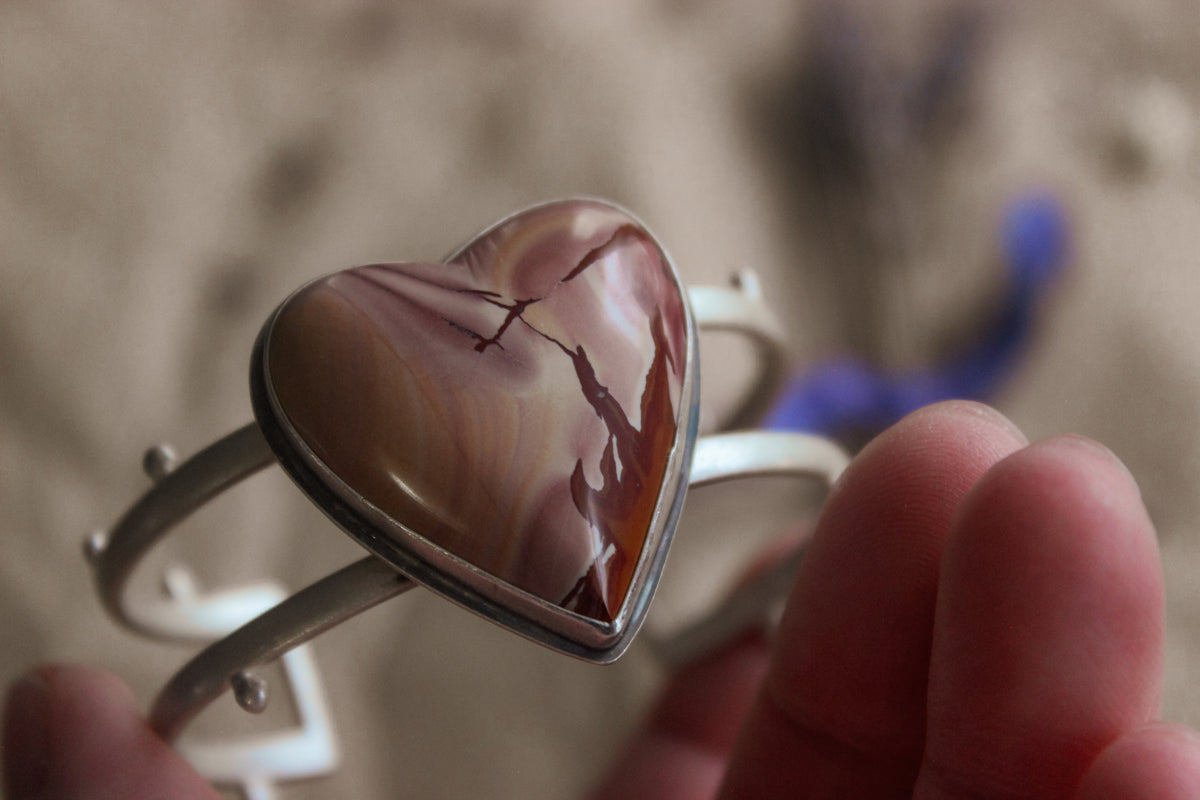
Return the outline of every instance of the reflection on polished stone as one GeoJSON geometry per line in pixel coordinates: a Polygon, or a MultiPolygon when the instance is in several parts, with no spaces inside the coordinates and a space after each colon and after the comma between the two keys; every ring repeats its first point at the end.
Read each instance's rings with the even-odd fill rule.
{"type": "Polygon", "coordinates": [[[411,531],[502,580],[571,611],[606,622],[615,618],[624,601],[652,519],[677,431],[686,358],[686,321],[681,289],[655,239],[624,212],[600,202],[575,200],[540,206],[505,221],[476,240],[450,262],[375,265],[343,271],[309,285],[283,304],[267,337],[267,377],[282,413],[319,459],[348,486],[411,531]]]}

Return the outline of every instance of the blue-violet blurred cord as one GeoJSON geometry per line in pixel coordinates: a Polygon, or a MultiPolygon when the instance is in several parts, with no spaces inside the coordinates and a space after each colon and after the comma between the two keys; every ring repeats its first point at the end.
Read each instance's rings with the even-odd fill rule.
{"type": "Polygon", "coordinates": [[[844,441],[861,442],[893,424],[908,413],[933,402],[952,398],[986,400],[1011,376],[1030,339],[1037,305],[1068,260],[1069,230],[1066,211],[1058,200],[1047,194],[1027,194],[1009,205],[1001,227],[1001,241],[1008,278],[1004,302],[999,316],[985,335],[962,355],[943,364],[917,370],[886,371],[854,358],[833,359],[817,365],[791,380],[762,424],[766,429],[814,432],[844,441]]]}

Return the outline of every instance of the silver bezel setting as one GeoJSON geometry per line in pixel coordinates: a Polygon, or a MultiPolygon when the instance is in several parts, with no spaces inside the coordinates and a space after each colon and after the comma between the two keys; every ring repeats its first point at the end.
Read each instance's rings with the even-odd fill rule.
{"type": "Polygon", "coordinates": [[[271,314],[258,336],[251,365],[251,396],[256,419],[273,452],[288,474],[325,514],[361,545],[405,575],[467,609],[536,642],[584,660],[600,663],[612,662],[624,652],[640,628],[658,583],[683,503],[698,430],[699,382],[695,323],[688,296],[673,260],[661,243],[637,217],[616,204],[590,198],[567,198],[522,209],[483,229],[442,260],[451,261],[471,244],[521,214],[560,202],[581,200],[603,205],[624,214],[646,231],[664,258],[683,305],[686,325],[684,371],[676,417],[676,433],[652,519],[627,595],[612,622],[604,622],[565,609],[483,571],[390,517],[347,485],[315,455],[288,420],[275,395],[269,372],[268,350],[271,331],[280,310],[306,287],[301,287],[271,314]]]}

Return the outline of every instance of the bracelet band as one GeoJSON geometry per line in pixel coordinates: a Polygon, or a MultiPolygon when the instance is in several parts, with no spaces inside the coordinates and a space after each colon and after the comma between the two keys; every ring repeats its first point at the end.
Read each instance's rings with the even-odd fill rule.
{"type": "MultiPolygon", "coordinates": [[[[367,556],[305,588],[201,652],[173,677],[154,702],[150,719],[153,728],[166,740],[174,740],[197,713],[233,686],[235,676],[272,661],[332,627],[414,587],[414,583],[377,557],[367,556]]],[[[804,434],[754,433],[719,434],[698,440],[692,468],[692,488],[745,477],[780,476],[810,477],[831,483],[845,466],[845,455],[827,440],[804,434]]],[[[794,573],[798,553],[727,599],[717,610],[670,641],[658,644],[664,660],[682,664],[707,652],[751,625],[780,590],[779,583],[794,573]]],[[[121,604],[119,583],[106,583],[102,574],[99,583],[113,599],[111,609],[133,629],[158,637],[186,635],[190,638],[212,637],[217,627],[181,613],[175,603],[164,601],[149,618],[136,616],[146,608],[126,609],[121,604]]],[[[256,446],[244,440],[261,439],[253,423],[233,433],[180,468],[175,475],[188,479],[189,472],[208,469],[207,459],[237,445],[252,453],[256,446]]],[[[106,574],[111,580],[117,570],[110,568],[106,574]]]]}
{"type": "MultiPolygon", "coordinates": [[[[175,468],[165,449],[150,450],[144,465],[156,482],[107,533],[92,534],[86,544],[103,606],[121,624],[156,639],[217,640],[184,666],[164,688],[152,708],[151,725],[171,741],[204,706],[232,687],[241,706],[256,711],[265,703],[265,685],[248,671],[274,660],[348,618],[420,584],[536,642],[599,664],[619,658],[644,620],[688,488],[744,477],[788,474],[833,482],[848,460],[836,444],[804,434],[744,432],[698,437],[697,330],[729,330],[748,337],[760,351],[757,384],[725,425],[741,426],[761,411],[782,376],[782,335],[751,272],[740,273],[732,290],[703,287],[685,291],[663,249],[627,211],[599,201],[569,200],[536,207],[497,223],[439,265],[393,265],[353,269],[310,284],[290,298],[267,320],[250,370],[256,420],[219,440],[175,468]],[[130,596],[129,582],[141,558],[177,523],[226,489],[277,460],[312,500],[371,553],[249,619],[245,608],[268,605],[239,596],[200,603],[130,596]],[[545,471],[546,452],[509,453],[510,429],[491,425],[494,404],[470,404],[488,391],[523,436],[541,435],[546,450],[568,449],[566,460],[545,471]],[[375,452],[411,463],[372,472],[359,463],[375,452]],[[538,502],[532,513],[502,490],[513,486],[538,502]],[[446,389],[462,372],[456,359],[470,359],[472,375],[446,389]],[[498,533],[481,543],[474,531],[482,525],[498,533]],[[401,399],[417,421],[394,412],[401,399]],[[385,433],[372,434],[369,422],[388,424],[385,433]]],[[[665,642],[668,660],[694,658],[762,617],[796,558],[739,590],[701,623],[665,642]]],[[[295,775],[287,766],[229,768],[230,755],[212,768],[257,797],[269,797],[273,776],[295,775]]]]}

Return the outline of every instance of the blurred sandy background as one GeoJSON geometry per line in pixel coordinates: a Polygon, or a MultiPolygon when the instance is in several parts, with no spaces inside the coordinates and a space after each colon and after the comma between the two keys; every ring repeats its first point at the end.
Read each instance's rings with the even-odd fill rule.
{"type": "MultiPolygon", "coordinates": [[[[645,2],[241,3],[228,0],[194,4],[36,3],[0,5],[0,627],[0,679],[47,659],[95,662],[124,675],[145,701],[190,651],[135,640],[102,616],[79,547],[85,532],[111,522],[146,484],[138,465],[144,446],[166,439],[186,455],[250,418],[246,378],[250,347],[264,317],[296,285],[333,269],[378,260],[435,260],[479,228],[528,203],[572,193],[605,196],[634,209],[662,239],[690,282],[720,282],[736,266],[756,267],[788,325],[797,366],[849,351],[893,367],[933,362],[980,334],[998,295],[997,222],[1007,202],[1033,187],[1054,192],[1071,210],[1074,263],[1045,306],[1027,360],[994,402],[1036,438],[1070,430],[1104,439],[1132,466],[1160,528],[1170,597],[1165,717],[1200,726],[1200,492],[1200,224],[1200,6],[1167,0],[994,4],[981,13],[951,2],[849,3],[839,24],[815,5],[790,2],[645,2]],[[915,132],[895,102],[967,18],[965,77],[928,129],[915,132]],[[866,120],[863,174],[848,179],[833,154],[812,146],[813,80],[844,88],[854,119],[866,120]],[[860,56],[839,62],[838,47],[860,56]]],[[[523,642],[432,597],[414,593],[335,630],[317,643],[346,758],[336,777],[291,788],[286,797],[577,797],[603,768],[659,678],[644,649],[605,669],[572,661],[523,642]]],[[[204,510],[170,549],[211,588],[270,573],[298,588],[358,554],[275,470],[204,510]]],[[[682,554],[665,578],[687,581],[682,554]]]]}

